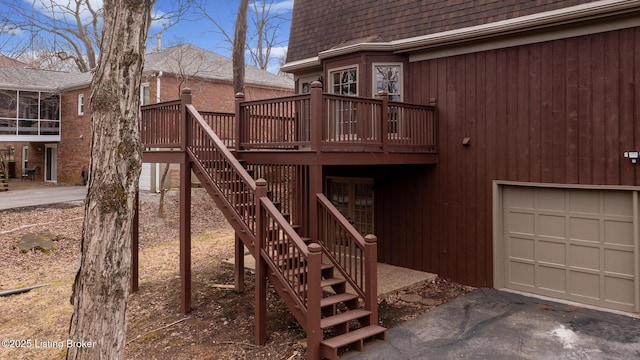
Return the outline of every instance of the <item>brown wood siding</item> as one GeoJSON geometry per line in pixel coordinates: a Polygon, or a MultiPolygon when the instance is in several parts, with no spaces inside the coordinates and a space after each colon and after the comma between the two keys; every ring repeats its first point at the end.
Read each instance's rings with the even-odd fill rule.
{"type": "Polygon", "coordinates": [[[376,204],[379,210],[376,219],[376,230],[381,238],[381,260],[437,273],[463,283],[479,286],[492,286],[492,180],[578,184],[623,185],[640,185],[639,167],[623,157],[623,152],[639,150],[636,139],[640,139],[639,108],[640,94],[637,83],[640,79],[640,29],[629,29],[414,63],[408,66],[406,77],[414,80],[406,90],[408,102],[428,103],[430,98],[437,98],[440,152],[438,165],[387,178],[385,188],[391,183],[396,192],[378,190],[376,204]],[[462,146],[463,137],[471,137],[470,147],[462,146]]]}

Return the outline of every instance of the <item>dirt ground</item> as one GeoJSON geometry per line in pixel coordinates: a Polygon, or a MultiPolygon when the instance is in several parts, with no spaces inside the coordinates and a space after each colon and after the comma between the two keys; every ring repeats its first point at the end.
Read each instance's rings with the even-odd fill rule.
{"type": "MultiPolygon", "coordinates": [[[[232,288],[234,278],[233,267],[223,261],[233,256],[233,231],[203,189],[194,189],[192,205],[192,271],[193,277],[192,312],[185,316],[179,312],[180,283],[178,261],[178,193],[172,190],[167,194],[164,219],[157,216],[159,194],[141,194],[140,227],[140,291],[129,296],[126,359],[305,359],[305,333],[273,289],[269,290],[267,342],[263,347],[254,345],[253,271],[245,270],[246,291],[238,294],[232,288]]],[[[62,205],[0,212],[0,292],[40,284],[47,286],[17,295],[0,297],[0,341],[0,359],[59,359],[65,357],[69,322],[73,309],[69,302],[72,282],[78,265],[79,241],[82,226],[83,204],[62,205]],[[54,235],[55,248],[48,252],[34,250],[22,253],[14,248],[24,234],[48,232],[54,235]]],[[[379,315],[381,325],[389,329],[472,289],[461,285],[438,278],[432,283],[424,283],[380,299],[379,315]],[[422,297],[428,301],[415,301],[422,297]]],[[[82,339],[98,343],[100,339],[82,339]]]]}

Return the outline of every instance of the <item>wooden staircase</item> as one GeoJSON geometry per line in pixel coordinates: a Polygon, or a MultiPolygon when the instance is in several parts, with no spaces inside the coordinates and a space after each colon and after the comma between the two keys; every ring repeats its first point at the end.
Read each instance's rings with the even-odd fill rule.
{"type": "MultiPolygon", "coordinates": [[[[366,339],[375,338],[385,340],[386,329],[377,324],[377,293],[364,299],[363,294],[353,290],[357,282],[349,282],[341,271],[336,271],[336,267],[344,268],[326,248],[299,234],[301,226],[297,224],[290,224],[290,215],[280,213],[280,204],[271,200],[271,195],[264,180],[253,180],[253,173],[245,168],[245,164],[237,160],[203,121],[198,121],[198,114],[192,111],[187,114],[192,116],[194,125],[190,137],[198,139],[199,146],[187,147],[187,152],[191,158],[194,173],[234,228],[238,236],[256,259],[256,281],[260,282],[262,261],[268,279],[307,333],[307,358],[312,359],[326,358],[337,359],[341,349],[362,351],[366,339]],[[344,276],[338,277],[337,272],[344,276]]],[[[333,208],[333,215],[342,217],[337,209],[333,208]]],[[[256,342],[262,343],[261,336],[257,335],[256,342]]],[[[256,307],[266,306],[257,300],[256,307]]],[[[260,292],[260,286],[256,285],[256,292],[260,292]]],[[[256,315],[256,327],[260,321],[256,315]]],[[[344,217],[342,223],[349,224],[344,217]]],[[[358,232],[350,229],[353,234],[358,232]]]]}

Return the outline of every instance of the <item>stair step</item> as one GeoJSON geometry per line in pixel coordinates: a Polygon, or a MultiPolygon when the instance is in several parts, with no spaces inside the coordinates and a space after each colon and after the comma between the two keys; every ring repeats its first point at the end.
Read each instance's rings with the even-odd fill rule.
{"type": "Polygon", "coordinates": [[[372,313],[370,311],[362,309],[354,309],[341,313],[321,319],[321,328],[324,329],[338,325],[347,323],[350,321],[366,317],[372,313]]]}
{"type": "MultiPolygon", "coordinates": [[[[323,356],[330,358],[337,358],[337,349],[357,342],[360,342],[367,338],[376,337],[384,341],[386,337],[386,331],[387,329],[378,325],[371,325],[328,339],[321,341],[321,347],[323,347],[323,356]],[[330,350],[327,352],[324,350],[330,350]]],[[[355,348],[362,350],[361,344],[355,348]]]]}
{"type": "Polygon", "coordinates": [[[328,278],[330,279],[325,279],[321,280],[321,286],[322,288],[332,286],[338,285],[346,283],[346,280],[338,278],[328,278]]]}
{"type": "Polygon", "coordinates": [[[335,305],[340,303],[344,303],[358,299],[358,295],[349,293],[343,293],[341,294],[333,295],[328,297],[322,298],[321,301],[321,307],[326,307],[335,305]]]}

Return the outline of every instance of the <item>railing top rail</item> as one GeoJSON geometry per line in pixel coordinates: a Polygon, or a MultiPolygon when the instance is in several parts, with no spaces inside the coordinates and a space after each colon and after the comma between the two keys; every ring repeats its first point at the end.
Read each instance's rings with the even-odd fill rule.
{"type": "Polygon", "coordinates": [[[213,131],[192,104],[186,104],[187,111],[212,139],[220,152],[222,152],[227,159],[232,165],[244,182],[248,184],[252,191],[256,191],[256,185],[255,181],[233,155],[219,138],[213,131]]]}
{"type": "Polygon", "coordinates": [[[145,110],[159,108],[163,108],[163,107],[179,105],[181,104],[181,100],[179,98],[178,100],[174,100],[163,102],[151,104],[141,105],[141,110],[145,110]]]}
{"type": "Polygon", "coordinates": [[[389,106],[395,106],[409,108],[420,108],[430,110],[435,110],[436,106],[434,105],[427,105],[411,103],[402,102],[394,101],[390,101],[388,102],[389,106]]]}
{"type": "Polygon", "coordinates": [[[262,104],[275,103],[279,103],[285,101],[299,100],[300,99],[310,98],[310,94],[298,94],[300,95],[295,95],[283,97],[279,97],[266,99],[246,101],[240,102],[241,106],[246,106],[262,104]]]}
{"type": "Polygon", "coordinates": [[[381,99],[362,97],[354,96],[340,95],[327,93],[323,93],[322,96],[326,99],[341,100],[358,102],[382,104],[382,100],[381,99]]]}
{"type": "Polygon", "coordinates": [[[340,216],[335,216],[336,219],[348,233],[352,237],[353,237],[357,244],[359,248],[364,248],[365,244],[365,239],[348,221],[331,202],[325,195],[321,193],[316,194],[317,199],[321,205],[331,212],[335,214],[340,214],[340,216]]]}
{"type": "Polygon", "coordinates": [[[235,113],[229,112],[225,112],[207,111],[203,111],[199,110],[198,112],[201,114],[206,115],[211,115],[230,116],[235,116],[235,113]]]}

